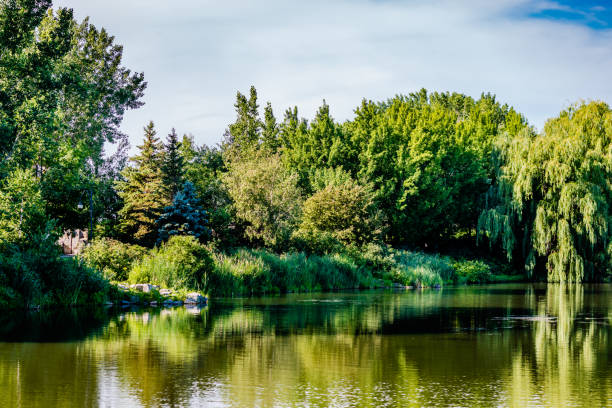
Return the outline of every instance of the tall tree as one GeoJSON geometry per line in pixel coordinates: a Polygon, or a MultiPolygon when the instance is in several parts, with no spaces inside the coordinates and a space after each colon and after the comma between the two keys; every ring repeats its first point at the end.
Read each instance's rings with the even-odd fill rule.
{"type": "Polygon", "coordinates": [[[488,208],[481,214],[479,225],[482,235],[494,244],[501,244],[508,257],[523,265],[528,273],[551,282],[565,281],[576,282],[602,279],[612,268],[612,109],[602,101],[573,106],[547,122],[541,135],[535,136],[529,132],[524,132],[515,137],[502,136],[498,141],[499,168],[496,182],[491,189],[488,208]]]}
{"type": "Polygon", "coordinates": [[[258,113],[257,92],[254,86],[251,86],[249,99],[238,91],[235,106],[237,116],[235,122],[229,125],[228,131],[226,134],[225,148],[229,154],[228,158],[248,152],[257,147],[260,137],[262,124],[258,113]]]}
{"type": "Polygon", "coordinates": [[[262,147],[272,153],[276,153],[280,146],[279,133],[279,127],[277,123],[276,119],[273,113],[272,107],[270,102],[268,102],[264,110],[264,120],[262,128],[261,141],[262,147]]]}
{"type": "Polygon", "coordinates": [[[156,222],[165,207],[170,203],[161,168],[163,163],[163,145],[156,136],[156,134],[152,120],[144,129],[144,141],[142,145],[138,146],[139,154],[131,158],[133,166],[127,167],[122,173],[124,180],[117,182],[117,192],[125,204],[119,212],[121,223],[120,227],[123,234],[140,244],[150,246],[154,244],[157,237],[157,227],[156,222]]]}
{"type": "Polygon", "coordinates": [[[183,186],[184,172],[184,162],[180,150],[180,143],[174,127],[167,136],[167,140],[164,146],[164,160],[162,170],[163,170],[164,180],[165,184],[169,191],[172,199],[183,186]]]}

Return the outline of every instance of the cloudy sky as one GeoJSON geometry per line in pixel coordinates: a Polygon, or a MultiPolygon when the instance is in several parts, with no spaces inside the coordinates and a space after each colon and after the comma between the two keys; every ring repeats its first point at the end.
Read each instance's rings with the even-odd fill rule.
{"type": "Polygon", "coordinates": [[[247,92],[251,84],[257,87],[261,104],[271,101],[278,119],[288,106],[298,105],[301,117],[311,118],[323,99],[329,103],[333,116],[340,121],[351,118],[362,98],[380,100],[421,89],[462,92],[476,97],[489,91],[525,115],[539,129],[546,119],[579,99],[597,99],[612,103],[612,1],[470,0],[229,0],[219,1],[197,0],[56,0],[54,5],[73,8],[78,19],[88,16],[94,25],[106,28],[124,48],[124,63],[130,69],[144,73],[148,84],[144,108],[127,113],[122,127],[134,145],[141,143],[143,125],[149,120],[154,120],[161,135],[166,135],[172,126],[180,133],[193,133],[199,143],[214,144],[221,140],[224,130],[234,117],[233,105],[237,91],[247,92]]]}

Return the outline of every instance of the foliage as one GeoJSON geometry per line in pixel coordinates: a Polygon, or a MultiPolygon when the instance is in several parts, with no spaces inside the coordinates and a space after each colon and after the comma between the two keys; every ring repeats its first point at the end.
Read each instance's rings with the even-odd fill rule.
{"type": "Polygon", "coordinates": [[[178,193],[183,186],[183,179],[184,167],[183,158],[180,152],[180,144],[174,127],[171,132],[167,137],[167,141],[164,146],[163,163],[162,168],[165,187],[169,190],[170,196],[172,199],[178,193]]]}
{"type": "Polygon", "coordinates": [[[236,216],[247,224],[246,229],[246,236],[256,242],[260,242],[269,247],[279,249],[287,246],[292,233],[299,221],[301,210],[302,198],[300,190],[297,185],[297,176],[288,171],[283,165],[278,155],[266,156],[262,154],[255,154],[252,158],[229,162],[229,171],[222,177],[233,203],[236,216]]]}
{"type": "Polygon", "coordinates": [[[177,235],[190,235],[202,242],[206,241],[210,235],[210,231],[208,224],[207,213],[200,206],[196,196],[193,184],[188,181],[184,183],[183,190],[175,195],[172,205],[165,208],[164,212],[157,222],[159,226],[159,235],[158,244],[167,240],[170,236],[177,235]]]}
{"type": "Polygon", "coordinates": [[[4,178],[17,169],[33,169],[41,184],[41,191],[48,215],[59,220],[64,227],[70,227],[79,193],[79,179],[96,179],[104,162],[103,147],[106,142],[117,142],[126,138],[118,129],[125,110],[139,107],[146,84],[141,74],[133,74],[121,65],[122,49],[104,29],[98,30],[87,19],[79,24],[74,20],[72,10],[61,8],[56,11],[50,10],[50,1],[3,1],[0,5],[0,111],[0,178],[4,178]]]}
{"type": "Polygon", "coordinates": [[[456,274],[455,279],[456,283],[464,283],[473,284],[490,282],[492,279],[492,275],[490,266],[482,261],[476,261],[462,260],[454,263],[453,266],[456,274]]]}
{"type": "Polygon", "coordinates": [[[129,274],[129,282],[134,283],[151,283],[174,289],[202,289],[206,287],[208,278],[214,266],[212,258],[208,250],[192,236],[172,236],[167,242],[152,250],[138,262],[134,263],[129,274]]]}
{"type": "Polygon", "coordinates": [[[334,238],[346,244],[362,244],[380,239],[382,232],[382,222],[380,213],[376,207],[373,194],[370,188],[359,184],[351,179],[349,179],[340,184],[331,184],[309,197],[304,203],[302,221],[299,230],[305,235],[316,235],[324,233],[328,233],[334,238]]]}
{"type": "Polygon", "coordinates": [[[118,181],[116,187],[119,195],[125,204],[118,213],[121,219],[121,227],[123,234],[141,245],[152,246],[157,237],[157,227],[156,222],[165,207],[169,203],[168,192],[164,184],[161,168],[163,161],[163,155],[162,146],[157,137],[153,122],[151,122],[144,128],[145,138],[143,145],[139,146],[140,155],[130,158],[136,166],[126,168],[122,174],[125,180],[118,181]]]}
{"type": "Polygon", "coordinates": [[[87,267],[78,260],[60,258],[59,248],[56,244],[58,236],[53,223],[48,223],[42,229],[31,233],[27,242],[5,246],[0,253],[0,276],[3,276],[12,296],[23,300],[22,306],[73,305],[86,303],[94,298],[101,301],[109,289],[108,282],[97,272],[87,267]]]}
{"type": "Polygon", "coordinates": [[[303,253],[290,253],[279,255],[263,250],[253,250],[241,249],[230,255],[219,254],[216,259],[216,269],[209,281],[208,292],[215,296],[240,296],[267,293],[281,293],[302,291],[343,289],[363,287],[370,287],[372,283],[372,277],[370,271],[359,266],[347,257],[342,255],[308,256],[303,253]]]}
{"type": "Polygon", "coordinates": [[[552,282],[563,281],[576,282],[601,279],[612,267],[612,210],[610,206],[612,198],[612,112],[608,105],[601,102],[577,104],[546,123],[543,133],[537,137],[525,132],[514,138],[504,136],[498,141],[497,150],[500,164],[496,183],[489,194],[489,207],[480,215],[479,228],[491,244],[500,243],[509,258],[523,264],[528,274],[552,282]]]}
{"type": "Polygon", "coordinates": [[[13,242],[27,238],[28,232],[34,230],[44,223],[44,205],[39,183],[32,171],[22,170],[17,169],[11,173],[9,177],[3,180],[3,184],[0,188],[0,242],[13,242]]]}
{"type": "Polygon", "coordinates": [[[142,258],[146,252],[145,248],[135,245],[126,244],[116,240],[108,238],[99,238],[94,240],[87,245],[79,256],[87,266],[102,272],[105,278],[110,280],[123,281],[127,280],[132,264],[142,258]]]}

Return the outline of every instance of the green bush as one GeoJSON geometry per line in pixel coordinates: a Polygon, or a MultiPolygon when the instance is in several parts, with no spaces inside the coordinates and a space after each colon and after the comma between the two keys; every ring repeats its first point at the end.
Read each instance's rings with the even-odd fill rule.
{"type": "Polygon", "coordinates": [[[150,283],[176,289],[195,289],[200,290],[206,287],[208,278],[214,267],[214,263],[209,251],[192,236],[172,236],[168,241],[159,247],[153,249],[139,261],[134,263],[129,274],[129,282],[134,283],[150,283]]]}
{"type": "Polygon", "coordinates": [[[454,267],[456,274],[456,283],[460,283],[477,284],[490,282],[492,279],[491,269],[489,265],[481,261],[460,260],[454,263],[453,267],[454,267]]]}
{"type": "Polygon", "coordinates": [[[102,272],[107,279],[119,281],[123,281],[127,280],[132,264],[142,258],[146,253],[146,248],[136,245],[126,244],[116,240],[108,238],[94,239],[81,253],[80,258],[84,260],[85,264],[102,272]]]}
{"type": "Polygon", "coordinates": [[[435,254],[428,254],[421,252],[416,252],[401,250],[395,250],[393,253],[394,259],[398,267],[409,271],[419,268],[423,270],[427,270],[431,273],[437,274],[443,282],[449,282],[453,281],[455,271],[451,259],[448,257],[442,256],[435,254]]]}
{"type": "Polygon", "coordinates": [[[407,286],[422,287],[439,287],[443,285],[443,280],[438,272],[427,266],[415,266],[417,267],[401,268],[396,268],[391,272],[392,280],[407,286]]]}
{"type": "Polygon", "coordinates": [[[49,223],[40,231],[33,231],[30,235],[28,241],[20,244],[6,245],[2,248],[0,255],[0,274],[3,278],[4,293],[11,304],[3,306],[25,306],[72,305],[98,303],[102,302],[107,295],[110,285],[101,274],[83,264],[79,259],[60,258],[60,249],[56,244],[58,236],[53,223],[49,223]]]}

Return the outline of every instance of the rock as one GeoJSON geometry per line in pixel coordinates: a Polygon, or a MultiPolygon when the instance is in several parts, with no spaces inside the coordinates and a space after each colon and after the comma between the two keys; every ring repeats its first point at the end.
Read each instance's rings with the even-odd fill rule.
{"type": "Polygon", "coordinates": [[[179,300],[177,300],[173,302],[173,304],[179,306],[183,305],[183,301],[179,300]]]}
{"type": "Polygon", "coordinates": [[[187,294],[185,301],[186,304],[203,304],[207,302],[207,298],[196,292],[192,292],[192,293],[187,294]]]}
{"type": "Polygon", "coordinates": [[[154,287],[150,284],[134,284],[129,287],[131,288],[141,292],[148,293],[152,291],[154,287]]]}
{"type": "Polygon", "coordinates": [[[400,283],[395,282],[392,287],[395,289],[406,289],[406,286],[400,283]]]}
{"type": "Polygon", "coordinates": [[[151,301],[149,305],[153,307],[156,307],[158,305],[157,301],[151,301]]]}
{"type": "Polygon", "coordinates": [[[172,290],[168,289],[162,289],[160,290],[159,291],[160,295],[164,296],[168,296],[172,294],[173,292],[172,290]]]}
{"type": "Polygon", "coordinates": [[[118,284],[117,287],[118,289],[126,291],[129,289],[128,287],[122,284],[118,284]]]}

